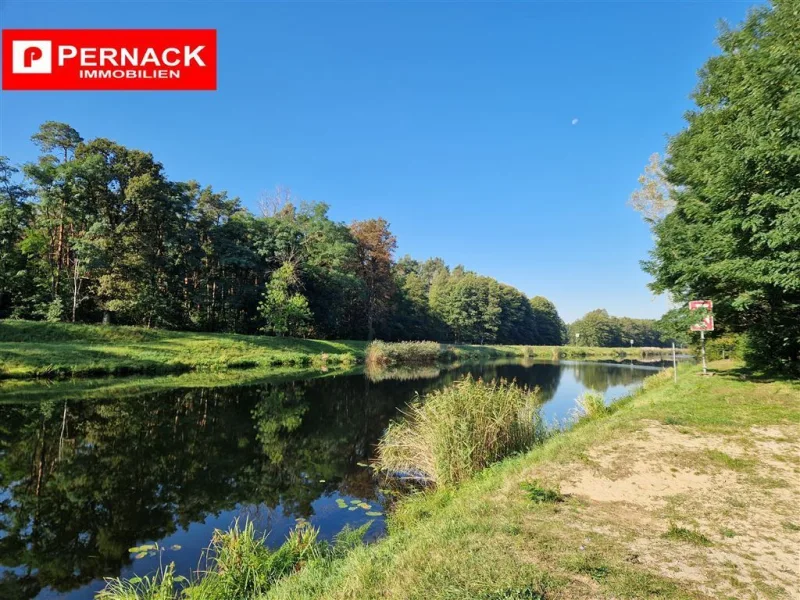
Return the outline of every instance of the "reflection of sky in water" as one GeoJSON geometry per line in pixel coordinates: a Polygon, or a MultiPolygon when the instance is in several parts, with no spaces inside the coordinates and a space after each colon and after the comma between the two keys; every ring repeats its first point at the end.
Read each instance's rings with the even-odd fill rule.
{"type": "MultiPolygon", "coordinates": [[[[79,467],[101,457],[143,456],[156,461],[161,450],[172,460],[195,460],[194,469],[219,477],[209,477],[215,490],[190,477],[185,481],[201,488],[185,487],[183,475],[166,468],[156,487],[169,486],[178,499],[169,499],[166,516],[175,526],[144,533],[146,525],[125,514],[97,524],[102,511],[86,523],[98,531],[81,532],[85,542],[105,534],[113,544],[122,545],[122,557],[110,554],[110,564],[122,565],[119,572],[111,571],[104,574],[128,578],[153,572],[160,566],[175,562],[177,574],[186,575],[197,568],[203,551],[208,545],[215,529],[227,530],[237,520],[253,519],[258,531],[266,533],[268,546],[280,545],[295,525],[299,507],[324,540],[330,540],[347,525],[355,528],[373,519],[366,540],[374,540],[385,532],[383,517],[367,517],[365,508],[350,509],[352,499],[368,503],[372,511],[383,512],[379,497],[360,463],[367,461],[381,431],[402,406],[415,396],[450,384],[468,373],[487,380],[500,378],[542,390],[542,414],[548,423],[568,420],[579,395],[588,389],[603,392],[608,402],[633,390],[660,368],[637,366],[632,364],[506,360],[439,369],[435,367],[366,376],[358,374],[266,385],[204,390],[172,390],[136,399],[70,403],[71,424],[69,430],[78,452],[63,463],[87,481],[80,490],[97,495],[84,510],[127,504],[113,493],[133,494],[143,506],[156,507],[165,499],[153,495],[153,488],[126,489],[124,471],[99,473],[79,467]],[[107,412],[123,414],[146,415],[153,432],[137,440],[135,452],[126,452],[124,443],[126,427],[101,439],[81,432],[98,431],[107,412]],[[267,439],[282,457],[277,480],[268,474],[274,466],[267,450],[260,452],[259,424],[280,423],[267,439]],[[175,416],[163,407],[181,407],[180,434],[199,437],[191,456],[180,439],[170,444],[175,416]],[[161,554],[128,561],[126,548],[156,542],[164,549],[161,554]],[[203,520],[178,523],[179,509],[188,506],[196,509],[203,520]],[[248,481],[256,472],[256,485],[243,492],[239,473],[248,481]],[[271,510],[266,503],[277,485],[280,500],[271,510]],[[198,426],[200,411],[210,410],[208,427],[198,426]],[[135,535],[156,535],[161,531],[161,539],[143,539],[135,535]],[[246,440],[245,446],[235,446],[235,439],[246,440]],[[254,496],[263,503],[252,505],[254,496]],[[114,484],[104,487],[104,478],[114,484]]],[[[105,585],[101,578],[61,593],[45,587],[36,597],[42,599],[90,600],[105,585]]],[[[0,482],[0,498],[11,514],[15,501],[12,482],[0,482]]],[[[55,411],[48,426],[57,441],[61,426],[61,411],[55,411]]],[[[74,534],[74,524],[52,519],[46,523],[62,525],[66,542],[74,534]]],[[[0,571],[24,576],[28,569],[24,566],[0,571]]],[[[38,436],[39,424],[24,435],[38,436]]],[[[32,420],[27,426],[43,417],[32,412],[32,420]]],[[[34,442],[23,435],[18,442],[34,442]]],[[[0,540],[9,533],[0,529],[0,540]]]]}
{"type": "MultiPolygon", "coordinates": [[[[177,573],[185,574],[197,570],[201,551],[208,546],[215,529],[228,530],[237,518],[242,524],[246,518],[253,521],[258,531],[267,534],[267,544],[274,547],[281,544],[296,525],[295,517],[284,515],[281,507],[271,510],[263,506],[248,505],[207,517],[203,522],[193,523],[188,527],[158,541],[159,546],[165,548],[160,557],[156,555],[135,560],[131,565],[124,567],[120,576],[124,578],[155,572],[160,566],[175,562],[177,573]],[[174,545],[181,546],[179,550],[170,549],[174,545]]],[[[352,511],[339,508],[335,501],[340,498],[350,506],[352,500],[363,499],[333,494],[321,497],[313,503],[314,515],[309,521],[320,530],[320,538],[330,540],[346,526],[356,528],[372,520],[373,524],[365,537],[365,542],[373,541],[385,533],[384,518],[367,516],[362,508],[352,511]]],[[[95,581],[68,593],[60,594],[51,590],[45,590],[38,594],[37,599],[85,600],[104,588],[104,581],[95,581]]],[[[373,511],[383,511],[380,505],[371,501],[373,511]]],[[[22,574],[25,569],[16,569],[17,574],[22,574]]]]}
{"type": "Polygon", "coordinates": [[[551,423],[556,421],[560,423],[569,418],[576,406],[575,401],[583,393],[588,390],[603,392],[607,403],[625,396],[640,386],[644,378],[655,373],[660,369],[655,367],[621,364],[614,364],[602,363],[605,369],[623,369],[629,372],[630,381],[623,383],[612,383],[606,380],[604,384],[598,386],[584,383],[579,377],[578,368],[582,363],[571,361],[564,361],[560,362],[561,370],[561,377],[553,397],[544,404],[541,411],[542,415],[546,422],[551,423]]]}

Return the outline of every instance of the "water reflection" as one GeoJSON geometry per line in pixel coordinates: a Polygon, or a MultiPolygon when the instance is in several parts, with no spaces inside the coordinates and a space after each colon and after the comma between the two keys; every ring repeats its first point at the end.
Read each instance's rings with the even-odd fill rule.
{"type": "MultiPolygon", "coordinates": [[[[590,388],[612,395],[622,393],[654,371],[641,366],[575,362],[501,361],[439,368],[404,369],[294,381],[231,387],[175,389],[133,397],[99,400],[46,400],[36,404],[0,405],[0,598],[90,598],[102,585],[102,577],[147,573],[158,565],[158,557],[135,561],[127,549],[145,542],[160,541],[169,548],[163,560],[176,561],[179,572],[188,573],[194,566],[214,527],[228,527],[235,516],[247,515],[270,534],[270,543],[279,543],[298,517],[308,518],[329,538],[346,523],[359,524],[370,519],[361,511],[341,510],[335,500],[361,499],[379,508],[382,500],[368,469],[358,465],[370,460],[373,446],[392,416],[416,394],[442,387],[468,373],[488,379],[503,378],[541,389],[546,417],[563,419],[582,390],[590,388]]],[[[380,521],[373,527],[372,536],[383,532],[380,521]]]]}

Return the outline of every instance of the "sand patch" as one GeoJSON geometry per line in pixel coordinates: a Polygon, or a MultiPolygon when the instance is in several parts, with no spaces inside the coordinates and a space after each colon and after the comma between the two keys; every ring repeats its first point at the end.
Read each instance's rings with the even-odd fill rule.
{"type": "Polygon", "coordinates": [[[559,484],[561,491],[585,503],[586,507],[568,525],[615,537],[623,542],[636,561],[661,575],[694,584],[698,591],[712,597],[753,598],[800,598],[800,443],[800,427],[793,425],[753,428],[733,436],[713,435],[685,427],[649,422],[640,433],[627,439],[604,443],[589,452],[584,462],[565,465],[556,472],[527,472],[525,476],[559,484]],[[711,543],[710,547],[662,537],[672,524],[703,534],[711,543]]]}

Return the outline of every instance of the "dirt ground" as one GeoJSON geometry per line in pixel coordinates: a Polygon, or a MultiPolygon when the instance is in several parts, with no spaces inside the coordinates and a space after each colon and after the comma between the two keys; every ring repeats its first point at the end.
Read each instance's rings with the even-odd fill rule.
{"type": "Polygon", "coordinates": [[[602,445],[590,451],[584,461],[564,466],[560,473],[549,472],[545,477],[559,480],[561,492],[584,501],[592,510],[583,510],[571,526],[614,537],[628,548],[629,560],[669,578],[679,579],[712,598],[800,598],[800,459],[799,428],[792,425],[748,429],[735,436],[715,436],[678,425],[667,425],[652,421],[635,436],[602,445]],[[664,535],[672,526],[690,532],[688,541],[664,535]]]}

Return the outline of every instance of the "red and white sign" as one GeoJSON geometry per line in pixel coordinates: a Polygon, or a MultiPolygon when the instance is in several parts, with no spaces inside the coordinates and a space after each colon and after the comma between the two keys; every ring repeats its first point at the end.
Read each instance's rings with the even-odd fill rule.
{"type": "Polygon", "coordinates": [[[7,29],[2,31],[2,90],[215,90],[217,86],[217,56],[216,29],[119,29],[45,30],[7,29]]]}
{"type": "Polygon", "coordinates": [[[691,326],[690,329],[693,331],[714,331],[714,321],[711,312],[713,308],[713,302],[710,300],[689,301],[689,310],[706,309],[708,313],[701,322],[691,326]]]}

